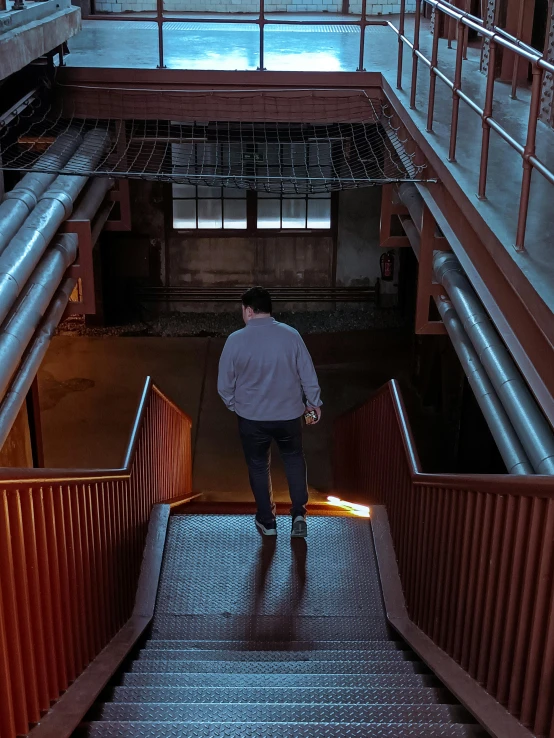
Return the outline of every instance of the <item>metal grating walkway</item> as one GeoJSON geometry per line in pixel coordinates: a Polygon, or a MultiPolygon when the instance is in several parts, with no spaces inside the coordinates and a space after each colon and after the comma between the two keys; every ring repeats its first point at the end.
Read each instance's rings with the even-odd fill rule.
{"type": "Polygon", "coordinates": [[[108,689],[78,732],[80,738],[166,738],[186,736],[190,738],[343,738],[429,738],[455,736],[469,738],[483,735],[465,712],[410,650],[390,636],[384,613],[370,527],[368,520],[326,517],[311,518],[308,542],[288,539],[288,520],[282,524],[279,538],[261,540],[246,516],[191,515],[173,517],[170,524],[151,640],[146,643],[126,672],[108,689]]]}

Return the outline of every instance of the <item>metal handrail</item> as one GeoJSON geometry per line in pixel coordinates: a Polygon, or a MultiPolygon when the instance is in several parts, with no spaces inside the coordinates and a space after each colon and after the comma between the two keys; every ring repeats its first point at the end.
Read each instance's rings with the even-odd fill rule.
{"type": "Polygon", "coordinates": [[[151,509],[156,503],[190,499],[192,482],[191,419],[147,379],[128,444],[123,466],[118,469],[81,471],[3,469],[0,474],[0,735],[5,738],[28,734],[29,729],[103,649],[131,617],[151,509]]]}
{"type": "Polygon", "coordinates": [[[552,735],[554,731],[551,696],[554,689],[554,676],[550,667],[554,637],[554,621],[551,616],[551,583],[554,578],[554,558],[550,555],[554,533],[554,477],[539,476],[427,474],[421,470],[412,434],[397,382],[388,383],[365,404],[338,419],[335,429],[334,471],[334,492],[347,499],[363,497],[366,504],[386,504],[403,589],[410,618],[418,627],[524,725],[538,735],[552,735]]]}
{"type": "MultiPolygon", "coordinates": [[[[449,148],[449,160],[455,162],[458,128],[458,109],[461,100],[482,119],[483,128],[478,186],[478,199],[486,199],[487,173],[491,131],[495,132],[522,158],[523,172],[517,228],[514,240],[515,250],[524,251],[532,172],[535,168],[550,184],[554,184],[554,171],[536,156],[536,140],[542,81],[545,73],[554,74],[554,66],[540,52],[497,26],[486,28],[483,20],[459,9],[444,0],[416,0],[414,40],[410,40],[405,33],[406,1],[402,0],[399,27],[390,21],[367,17],[367,0],[362,0],[362,14],[351,19],[340,18],[341,25],[360,27],[358,71],[363,71],[367,26],[386,26],[396,34],[398,40],[397,87],[402,89],[403,48],[407,47],[412,53],[412,65],[410,95],[410,107],[415,107],[417,88],[417,72],[419,61],[429,69],[430,83],[427,110],[427,131],[432,132],[435,103],[436,79],[440,80],[451,89],[453,104],[449,148]],[[518,141],[493,117],[495,58],[497,46],[515,54],[516,62],[512,79],[512,97],[516,96],[518,61],[523,58],[533,66],[533,78],[527,137],[523,144],[518,141]],[[458,46],[454,79],[451,79],[438,68],[438,33],[433,37],[433,50],[430,60],[420,49],[421,14],[424,3],[458,24],[458,46]],[[490,60],[488,69],[485,107],[481,107],[462,91],[462,69],[467,47],[467,32],[470,28],[490,43],[490,60]]],[[[157,0],[156,15],[136,17],[105,15],[96,15],[88,17],[106,20],[116,18],[127,21],[156,21],[158,28],[159,54],[159,67],[164,67],[163,24],[169,22],[183,22],[255,24],[260,27],[260,53],[259,70],[265,70],[264,28],[271,25],[331,25],[338,21],[327,18],[304,20],[285,18],[268,18],[265,12],[265,0],[260,0],[260,12],[254,17],[202,18],[188,14],[165,14],[162,0],[157,0]]],[[[452,39],[449,32],[449,48],[452,39]]]]}

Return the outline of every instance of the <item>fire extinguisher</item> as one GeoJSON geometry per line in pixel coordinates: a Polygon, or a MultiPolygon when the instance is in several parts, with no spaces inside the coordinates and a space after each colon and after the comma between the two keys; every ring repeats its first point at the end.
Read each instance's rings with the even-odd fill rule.
{"type": "Polygon", "coordinates": [[[384,281],[392,281],[394,276],[394,258],[395,260],[394,252],[390,251],[381,255],[380,260],[381,279],[384,281]]]}

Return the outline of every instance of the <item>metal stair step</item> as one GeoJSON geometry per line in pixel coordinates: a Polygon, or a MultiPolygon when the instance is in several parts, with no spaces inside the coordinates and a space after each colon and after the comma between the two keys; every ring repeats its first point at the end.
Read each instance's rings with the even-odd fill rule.
{"type": "Polygon", "coordinates": [[[317,651],[344,650],[363,651],[368,650],[387,651],[401,650],[405,647],[403,641],[385,640],[351,640],[292,641],[288,640],[276,641],[253,641],[235,640],[207,641],[197,640],[192,641],[182,640],[174,640],[154,639],[146,642],[143,648],[147,650],[167,650],[236,651],[240,652],[267,651],[317,651]]]}
{"type": "Polygon", "coordinates": [[[440,723],[451,722],[467,722],[466,712],[458,706],[442,705],[386,704],[367,705],[333,704],[318,705],[290,703],[285,704],[195,703],[186,704],[166,703],[105,703],[98,705],[98,714],[95,718],[112,721],[168,721],[204,723],[221,722],[285,722],[292,723],[331,722],[344,723],[377,722],[381,723],[392,722],[440,723]]]}
{"type": "Polygon", "coordinates": [[[218,651],[176,650],[142,649],[138,658],[143,661],[148,660],[218,662],[256,662],[303,661],[383,661],[404,661],[409,656],[415,657],[411,651],[391,650],[371,650],[367,651],[349,650],[305,651],[218,651]]]}
{"type": "Polygon", "coordinates": [[[372,688],[360,687],[356,688],[340,687],[324,688],[302,687],[266,687],[262,688],[238,687],[199,688],[195,687],[178,688],[156,687],[115,687],[109,700],[114,703],[251,703],[343,704],[374,704],[378,703],[393,704],[427,704],[448,703],[448,690],[422,687],[416,688],[372,688]]]}
{"type": "Polygon", "coordinates": [[[166,673],[170,672],[185,673],[212,673],[216,671],[221,673],[252,674],[272,674],[276,673],[289,674],[403,674],[417,673],[425,668],[418,661],[367,661],[363,662],[343,661],[286,661],[272,662],[236,661],[219,662],[211,661],[200,661],[156,660],[152,659],[144,660],[139,659],[132,663],[130,670],[134,672],[151,673],[166,673]]]}
{"type": "Polygon", "coordinates": [[[437,723],[361,723],[351,724],[345,723],[335,724],[327,722],[306,724],[269,723],[190,723],[146,721],[137,723],[129,722],[105,722],[88,723],[78,731],[75,738],[317,738],[484,738],[485,734],[478,728],[472,725],[437,723]]]}
{"type": "Polygon", "coordinates": [[[220,640],[329,640],[386,640],[389,636],[388,628],[384,617],[316,617],[287,617],[258,615],[254,618],[250,615],[191,615],[184,612],[177,611],[173,613],[157,612],[154,619],[152,634],[153,639],[166,639],[199,640],[211,639],[220,640]]]}
{"type": "Polygon", "coordinates": [[[413,673],[408,674],[380,675],[316,674],[242,674],[202,673],[191,674],[175,673],[127,673],[123,676],[122,685],[136,687],[162,687],[167,689],[189,687],[233,687],[238,688],[273,687],[296,688],[304,687],[321,688],[363,688],[367,689],[384,688],[418,688],[436,683],[435,677],[413,673]]]}

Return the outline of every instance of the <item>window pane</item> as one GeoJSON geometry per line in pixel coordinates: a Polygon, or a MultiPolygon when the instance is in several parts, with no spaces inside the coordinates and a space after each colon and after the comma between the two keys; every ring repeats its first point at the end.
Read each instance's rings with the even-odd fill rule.
{"type": "Polygon", "coordinates": [[[217,144],[213,143],[200,143],[196,145],[196,162],[200,167],[213,166],[215,165],[218,157],[217,144]]]}
{"type": "Polygon", "coordinates": [[[246,214],[246,199],[226,199],[224,202],[224,228],[246,229],[247,225],[246,214]]]}
{"type": "Polygon", "coordinates": [[[276,199],[263,199],[258,201],[257,227],[261,229],[274,228],[281,229],[280,214],[280,201],[276,199]]]}
{"type": "Polygon", "coordinates": [[[308,199],[308,228],[321,229],[329,229],[331,226],[331,200],[328,196],[327,200],[319,198],[315,199],[308,199]]]}
{"type": "Polygon", "coordinates": [[[181,198],[195,198],[196,194],[196,188],[194,185],[184,184],[173,184],[172,187],[173,196],[181,198]]]}
{"type": "Polygon", "coordinates": [[[196,229],[196,204],[195,200],[175,200],[173,203],[173,227],[177,229],[196,229]]]}
{"type": "Polygon", "coordinates": [[[212,199],[198,200],[198,228],[203,229],[222,228],[222,204],[221,200],[212,199]]]}
{"type": "Polygon", "coordinates": [[[283,219],[282,228],[306,228],[306,201],[304,198],[300,199],[283,199],[283,219]]]}
{"type": "Polygon", "coordinates": [[[212,187],[200,185],[198,187],[198,197],[202,199],[209,198],[221,198],[221,187],[212,187]]]}
{"type": "Polygon", "coordinates": [[[224,187],[223,190],[223,195],[224,199],[246,199],[246,190],[238,188],[230,187],[224,187]]]}
{"type": "Polygon", "coordinates": [[[194,164],[194,144],[186,143],[184,144],[172,144],[172,162],[175,167],[182,167],[187,168],[189,166],[194,164]]]}

